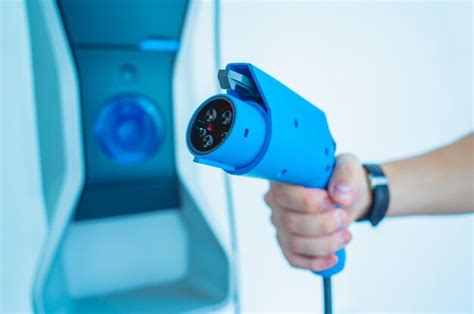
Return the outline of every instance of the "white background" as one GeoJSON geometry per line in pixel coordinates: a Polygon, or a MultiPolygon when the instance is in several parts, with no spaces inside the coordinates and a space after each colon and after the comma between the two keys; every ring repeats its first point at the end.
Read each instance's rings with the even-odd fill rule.
{"type": "MultiPolygon", "coordinates": [[[[222,50],[223,62],[249,61],[280,79],[326,112],[340,152],[347,151],[356,153],[362,160],[381,161],[416,154],[446,143],[471,130],[473,122],[472,94],[472,5],[468,2],[326,2],[262,1],[224,1],[222,16],[222,50]]],[[[354,239],[347,249],[348,256],[346,270],[333,280],[336,311],[358,312],[473,312],[473,216],[448,217],[428,218],[390,219],[375,230],[364,224],[352,227],[354,239]]],[[[1,308],[1,312],[30,311],[30,286],[44,226],[39,180],[28,35],[22,1],[1,0],[1,6],[1,156],[1,308]]],[[[267,187],[265,182],[243,178],[233,178],[241,260],[241,294],[243,311],[268,312],[320,311],[321,307],[320,280],[307,272],[294,270],[286,264],[274,240],[274,232],[269,222],[269,210],[263,205],[262,196],[267,187]]]]}
{"type": "MultiPolygon", "coordinates": [[[[345,3],[341,2],[247,1],[227,1],[223,8],[223,62],[249,61],[275,76],[327,112],[339,152],[354,152],[363,160],[378,161],[407,156],[448,142],[472,128],[472,36],[471,31],[472,9],[470,3],[398,2],[387,4],[372,2],[345,3]]],[[[366,225],[352,227],[353,239],[347,250],[347,267],[344,273],[334,279],[336,310],[368,312],[372,311],[441,312],[472,311],[473,284],[473,218],[468,216],[453,218],[412,218],[387,221],[375,230],[366,225]]],[[[320,281],[306,272],[291,270],[279,253],[269,221],[269,210],[263,205],[262,196],[267,187],[265,182],[239,178],[234,180],[238,227],[242,260],[242,296],[244,309],[258,311],[320,311],[320,281]]]]}

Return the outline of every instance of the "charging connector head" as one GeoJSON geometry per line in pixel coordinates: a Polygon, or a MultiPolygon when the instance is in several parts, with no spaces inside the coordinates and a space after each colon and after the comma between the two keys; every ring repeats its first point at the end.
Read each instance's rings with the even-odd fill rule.
{"type": "Polygon", "coordinates": [[[226,138],[233,124],[234,108],[230,102],[223,98],[218,98],[208,103],[197,112],[191,126],[189,137],[191,142],[191,146],[199,153],[209,153],[218,147],[226,138]]]}

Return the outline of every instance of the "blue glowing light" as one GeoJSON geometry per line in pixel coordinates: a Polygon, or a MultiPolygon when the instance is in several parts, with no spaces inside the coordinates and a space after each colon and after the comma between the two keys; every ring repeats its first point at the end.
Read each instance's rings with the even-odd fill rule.
{"type": "Polygon", "coordinates": [[[102,149],[109,157],[116,161],[129,164],[145,161],[154,155],[162,144],[164,137],[164,122],[161,115],[153,103],[144,97],[132,95],[127,95],[114,98],[106,103],[100,111],[95,124],[95,134],[102,149]]]}
{"type": "Polygon", "coordinates": [[[169,52],[174,53],[178,51],[180,46],[180,45],[179,41],[175,40],[167,39],[146,39],[139,43],[139,49],[143,51],[162,52],[169,52]]]}

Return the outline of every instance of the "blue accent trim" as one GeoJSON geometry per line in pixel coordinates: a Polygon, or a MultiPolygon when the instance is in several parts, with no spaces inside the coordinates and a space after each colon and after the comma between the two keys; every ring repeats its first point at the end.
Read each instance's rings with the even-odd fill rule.
{"type": "Polygon", "coordinates": [[[146,39],[139,43],[138,48],[138,49],[142,51],[159,52],[167,52],[176,53],[179,49],[180,45],[179,41],[175,40],[165,39],[146,39]]]}
{"type": "Polygon", "coordinates": [[[234,171],[235,169],[235,168],[226,164],[221,163],[211,160],[203,158],[198,157],[194,157],[194,162],[207,165],[210,166],[220,168],[226,171],[234,171]]]}

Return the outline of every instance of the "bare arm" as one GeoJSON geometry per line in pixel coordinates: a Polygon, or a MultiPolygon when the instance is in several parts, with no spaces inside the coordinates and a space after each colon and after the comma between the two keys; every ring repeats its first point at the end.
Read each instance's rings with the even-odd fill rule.
{"type": "Polygon", "coordinates": [[[452,144],[426,154],[411,158],[382,164],[382,167],[390,182],[391,201],[388,212],[388,216],[447,214],[464,213],[474,211],[474,136],[472,133],[452,144]]]}

